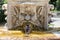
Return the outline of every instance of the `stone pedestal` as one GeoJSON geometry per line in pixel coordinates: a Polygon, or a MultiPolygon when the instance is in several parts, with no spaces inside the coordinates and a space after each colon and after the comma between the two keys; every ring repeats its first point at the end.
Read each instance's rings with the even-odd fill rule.
{"type": "Polygon", "coordinates": [[[25,28],[22,26],[27,25],[31,25],[32,28],[33,26],[38,28],[36,29],[44,29],[42,30],[47,29],[48,29],[48,9],[49,11],[48,4],[49,6],[48,2],[50,1],[46,0],[8,0],[8,5],[7,14],[8,12],[7,17],[7,28],[9,29],[13,29],[13,28],[17,29],[23,27],[21,28],[25,28]]]}

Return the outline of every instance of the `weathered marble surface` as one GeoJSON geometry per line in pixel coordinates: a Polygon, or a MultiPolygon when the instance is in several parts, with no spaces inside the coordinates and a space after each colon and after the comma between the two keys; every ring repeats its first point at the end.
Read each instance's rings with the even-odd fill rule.
{"type": "Polygon", "coordinates": [[[54,38],[44,38],[32,37],[22,37],[24,38],[18,37],[0,37],[0,40],[60,40],[60,38],[52,37],[54,38]]]}

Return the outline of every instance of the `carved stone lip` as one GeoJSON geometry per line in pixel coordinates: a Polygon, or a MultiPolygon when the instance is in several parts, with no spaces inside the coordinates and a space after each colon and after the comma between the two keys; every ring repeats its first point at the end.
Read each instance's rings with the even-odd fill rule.
{"type": "Polygon", "coordinates": [[[25,21],[21,23],[24,25],[25,23],[26,25],[29,24],[34,24],[29,21],[25,21]]]}
{"type": "Polygon", "coordinates": [[[20,24],[23,24],[20,26],[25,25],[34,25],[32,26],[36,25],[34,26],[40,26],[38,24],[32,21],[24,21],[20,24]]]}

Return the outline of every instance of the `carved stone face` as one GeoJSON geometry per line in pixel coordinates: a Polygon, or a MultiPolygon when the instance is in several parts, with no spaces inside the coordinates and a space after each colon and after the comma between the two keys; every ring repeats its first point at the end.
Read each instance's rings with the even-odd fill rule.
{"type": "Polygon", "coordinates": [[[21,25],[25,25],[22,23],[28,23],[28,22],[32,24],[37,26],[41,26],[41,24],[38,18],[40,15],[39,11],[40,13],[39,8],[41,11],[41,7],[36,5],[26,4],[18,4],[20,5],[16,5],[12,7],[13,12],[12,16],[13,14],[12,18],[13,16],[14,18],[13,22],[12,20],[13,24],[21,26],[21,25]]]}
{"type": "MultiPolygon", "coordinates": [[[[31,20],[35,21],[33,20],[36,15],[36,7],[33,6],[35,5],[31,5],[25,4],[27,5],[22,5],[20,8],[20,12],[21,18],[24,18],[20,20],[24,20],[31,21],[31,20]],[[22,8],[22,6],[23,6],[23,7],[22,8]]],[[[36,18],[35,19],[36,21],[36,18]]]]}

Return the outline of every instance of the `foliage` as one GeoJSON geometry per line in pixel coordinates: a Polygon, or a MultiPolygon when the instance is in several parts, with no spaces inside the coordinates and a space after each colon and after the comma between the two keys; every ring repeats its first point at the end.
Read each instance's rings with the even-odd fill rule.
{"type": "Polygon", "coordinates": [[[60,11],[60,0],[58,0],[57,3],[57,10],[60,11]]]}
{"type": "Polygon", "coordinates": [[[4,0],[4,4],[8,3],[7,2],[7,0],[4,0]]]}
{"type": "Polygon", "coordinates": [[[54,9],[55,9],[57,5],[57,1],[56,3],[57,0],[50,0],[49,3],[49,4],[53,4],[54,5],[54,9]]]}
{"type": "Polygon", "coordinates": [[[56,11],[60,11],[60,0],[50,0],[50,2],[49,3],[54,5],[56,11]]]}
{"type": "Polygon", "coordinates": [[[5,0],[0,0],[0,23],[4,22],[5,20],[4,10],[2,10],[2,5],[3,5],[5,0]]]}

